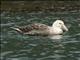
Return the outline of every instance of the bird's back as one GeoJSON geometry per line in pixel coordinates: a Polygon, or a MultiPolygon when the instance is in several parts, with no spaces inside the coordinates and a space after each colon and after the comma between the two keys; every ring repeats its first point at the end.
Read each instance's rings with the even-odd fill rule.
{"type": "Polygon", "coordinates": [[[17,31],[24,34],[48,34],[49,32],[49,26],[45,25],[46,24],[35,23],[34,24],[30,24],[23,27],[20,27],[16,28],[17,31]]]}

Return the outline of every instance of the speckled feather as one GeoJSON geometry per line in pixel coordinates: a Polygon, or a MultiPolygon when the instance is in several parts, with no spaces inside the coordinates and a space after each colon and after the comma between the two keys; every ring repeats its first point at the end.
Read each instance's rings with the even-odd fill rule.
{"type": "Polygon", "coordinates": [[[65,26],[63,21],[61,20],[57,20],[51,25],[53,26],[44,25],[46,24],[37,23],[31,24],[23,27],[13,28],[15,30],[19,32],[19,33],[28,34],[35,35],[33,34],[46,35],[51,35],[62,34],[63,32],[63,30],[68,31],[68,28],[65,26]]]}
{"type": "MultiPolygon", "coordinates": [[[[27,34],[36,34],[34,33],[39,34],[41,34],[44,33],[40,31],[44,31],[45,33],[45,31],[48,32],[49,29],[48,28],[50,27],[44,24],[36,23],[33,24],[31,24],[24,27],[20,27],[17,29],[20,29],[22,33],[27,34]],[[33,32],[34,29],[36,32],[33,32]]],[[[47,34],[47,33],[46,33],[46,34],[47,34]]]]}

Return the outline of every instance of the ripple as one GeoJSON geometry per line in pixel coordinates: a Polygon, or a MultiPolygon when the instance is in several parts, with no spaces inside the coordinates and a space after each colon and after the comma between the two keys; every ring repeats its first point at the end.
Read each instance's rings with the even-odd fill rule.
{"type": "Polygon", "coordinates": [[[50,55],[52,56],[49,56],[37,59],[38,60],[43,60],[49,58],[58,58],[65,57],[67,56],[55,54],[54,56],[50,55]]]}
{"type": "Polygon", "coordinates": [[[6,56],[8,54],[13,53],[13,51],[9,51],[5,52],[2,52],[1,55],[1,60],[5,57],[3,56],[6,56]]]}
{"type": "Polygon", "coordinates": [[[67,56],[72,57],[76,57],[74,58],[80,59],[78,58],[80,55],[79,47],[80,39],[79,41],[80,37],[79,38],[80,34],[80,31],[79,33],[80,28],[79,28],[80,26],[79,19],[78,19],[80,14],[76,13],[78,14],[64,13],[54,13],[50,12],[46,13],[41,12],[37,13],[33,12],[34,13],[29,13],[21,12],[23,13],[19,12],[21,13],[17,12],[19,13],[15,12],[17,13],[6,12],[2,12],[1,16],[2,18],[2,22],[4,23],[1,23],[2,30],[1,33],[2,33],[1,36],[2,46],[3,44],[2,48],[4,51],[5,52],[1,52],[1,59],[5,59],[4,58],[7,60],[49,60],[51,58],[54,60],[62,60],[59,58],[68,58],[69,60],[73,60],[72,59],[67,57],[67,56]],[[13,27],[18,25],[23,26],[21,25],[25,25],[36,22],[48,24],[50,25],[54,21],[57,19],[61,18],[59,17],[63,17],[69,29],[69,32],[67,32],[62,35],[53,36],[43,37],[33,36],[21,35],[14,31],[10,29],[8,29],[10,26],[13,27]],[[9,50],[11,51],[6,51],[9,50]],[[75,20],[76,19],[78,20],[75,20]],[[61,43],[58,43],[59,42],[61,43]],[[65,48],[62,48],[63,47],[65,48]]]}
{"type": "Polygon", "coordinates": [[[5,24],[1,24],[1,27],[10,26],[14,25],[16,23],[9,23],[5,24]]]}
{"type": "Polygon", "coordinates": [[[69,43],[79,43],[80,41],[65,41],[67,42],[62,42],[66,44],[69,43]]]}
{"type": "Polygon", "coordinates": [[[70,53],[73,53],[80,54],[80,51],[70,51],[70,53]]]}
{"type": "Polygon", "coordinates": [[[78,24],[79,26],[80,28],[80,24],[78,24]]]}
{"type": "Polygon", "coordinates": [[[35,44],[28,44],[31,46],[38,46],[35,44]]]}
{"type": "Polygon", "coordinates": [[[75,34],[78,35],[80,36],[80,33],[75,34]]]}

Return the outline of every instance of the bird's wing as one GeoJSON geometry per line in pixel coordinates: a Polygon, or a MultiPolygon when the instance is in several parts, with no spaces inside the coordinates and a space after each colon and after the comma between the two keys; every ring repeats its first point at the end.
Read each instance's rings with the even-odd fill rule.
{"type": "Polygon", "coordinates": [[[36,23],[33,24],[31,24],[24,27],[15,28],[15,30],[16,30],[21,33],[26,34],[34,34],[32,35],[37,34],[44,34],[42,35],[50,33],[49,32],[49,27],[51,27],[44,24],[36,23]]]}

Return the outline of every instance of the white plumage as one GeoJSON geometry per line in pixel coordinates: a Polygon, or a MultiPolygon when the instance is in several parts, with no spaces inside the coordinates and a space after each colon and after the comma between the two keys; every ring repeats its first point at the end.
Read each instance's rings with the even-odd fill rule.
{"type": "Polygon", "coordinates": [[[36,23],[28,25],[24,27],[14,28],[13,29],[19,32],[24,34],[35,35],[35,34],[42,35],[58,35],[63,33],[63,30],[68,31],[68,28],[67,28],[62,20],[57,20],[51,25],[53,26],[49,26],[44,24],[36,23]]]}

